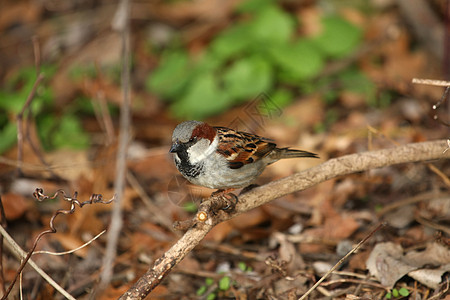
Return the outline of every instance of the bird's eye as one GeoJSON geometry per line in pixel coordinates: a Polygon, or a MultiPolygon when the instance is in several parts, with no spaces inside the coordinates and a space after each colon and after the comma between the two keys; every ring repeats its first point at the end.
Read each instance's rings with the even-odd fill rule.
{"type": "Polygon", "coordinates": [[[191,137],[193,138],[190,138],[189,142],[192,143],[193,143],[198,139],[195,137],[191,137]]]}

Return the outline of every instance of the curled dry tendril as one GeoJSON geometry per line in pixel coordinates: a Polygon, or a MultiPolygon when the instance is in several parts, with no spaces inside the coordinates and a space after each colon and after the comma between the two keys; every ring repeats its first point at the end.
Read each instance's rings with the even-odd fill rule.
{"type": "Polygon", "coordinates": [[[37,243],[43,235],[50,233],[55,233],[56,229],[54,226],[54,219],[60,214],[65,214],[65,215],[74,213],[77,204],[80,208],[87,204],[99,203],[108,204],[112,202],[115,198],[114,197],[109,200],[105,201],[102,200],[102,194],[92,194],[88,201],[81,202],[77,199],[78,193],[75,191],[72,197],[66,195],[64,191],[60,189],[52,196],[48,196],[44,194],[42,188],[37,188],[33,194],[33,196],[39,201],[43,201],[49,199],[54,199],[60,195],[62,195],[63,199],[70,202],[71,206],[69,210],[65,209],[60,209],[56,211],[50,220],[49,225],[50,229],[42,232],[38,235],[31,251],[30,252],[34,251],[37,243]]]}
{"type": "Polygon", "coordinates": [[[87,204],[100,203],[104,204],[108,204],[115,200],[115,196],[107,201],[103,201],[103,196],[100,194],[92,194],[89,200],[81,202],[77,199],[78,193],[75,191],[72,197],[68,196],[63,190],[59,190],[52,196],[45,195],[42,188],[37,188],[33,194],[34,198],[41,202],[50,199],[54,199],[61,195],[64,200],[68,201],[71,205],[70,209],[60,209],[55,212],[50,220],[49,225],[50,228],[40,233],[36,238],[31,249],[23,260],[16,274],[14,279],[9,286],[5,294],[3,295],[2,300],[7,298],[11,291],[20,274],[36,248],[37,244],[44,235],[51,233],[56,233],[57,231],[54,225],[54,221],[56,217],[60,214],[68,215],[74,213],[76,206],[82,207],[87,204]]]}

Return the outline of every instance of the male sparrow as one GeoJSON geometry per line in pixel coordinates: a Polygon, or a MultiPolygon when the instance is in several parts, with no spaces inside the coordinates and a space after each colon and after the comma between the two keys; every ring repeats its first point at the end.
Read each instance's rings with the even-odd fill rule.
{"type": "Polygon", "coordinates": [[[172,137],[172,145],[169,152],[174,153],[175,165],[182,175],[193,184],[215,189],[234,189],[248,186],[260,175],[267,165],[271,164],[281,159],[290,158],[307,157],[318,158],[317,154],[305,151],[286,148],[277,148],[275,143],[264,137],[223,127],[213,127],[203,122],[193,121],[182,122],[174,129],[172,137]]]}

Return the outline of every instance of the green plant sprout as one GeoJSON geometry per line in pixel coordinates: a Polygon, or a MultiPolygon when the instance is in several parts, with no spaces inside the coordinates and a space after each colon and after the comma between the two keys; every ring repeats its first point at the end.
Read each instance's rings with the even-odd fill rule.
{"type": "Polygon", "coordinates": [[[398,290],[396,288],[392,289],[392,291],[387,293],[385,296],[386,299],[395,299],[403,297],[405,297],[409,296],[409,290],[403,287],[398,290]]]}

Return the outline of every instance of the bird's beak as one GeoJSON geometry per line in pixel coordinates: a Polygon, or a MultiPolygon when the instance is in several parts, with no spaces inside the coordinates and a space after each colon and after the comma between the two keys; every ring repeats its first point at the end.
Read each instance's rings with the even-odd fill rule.
{"type": "Polygon", "coordinates": [[[170,153],[174,153],[178,151],[179,149],[180,144],[179,143],[178,141],[177,141],[173,143],[169,151],[170,153]]]}

